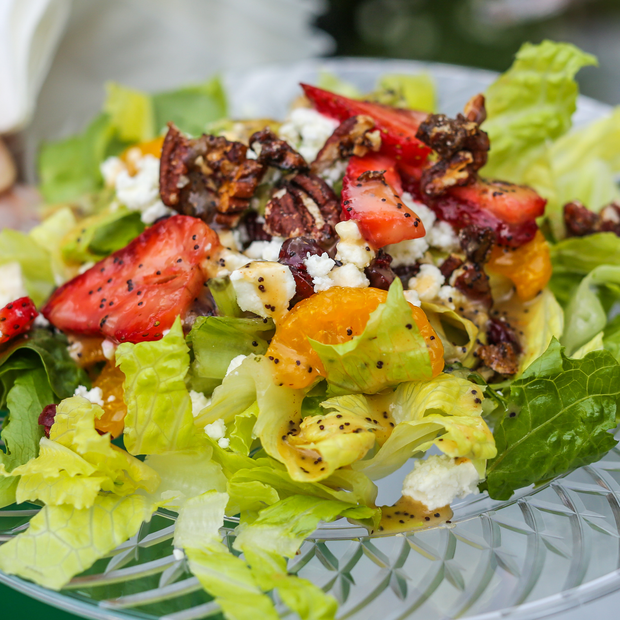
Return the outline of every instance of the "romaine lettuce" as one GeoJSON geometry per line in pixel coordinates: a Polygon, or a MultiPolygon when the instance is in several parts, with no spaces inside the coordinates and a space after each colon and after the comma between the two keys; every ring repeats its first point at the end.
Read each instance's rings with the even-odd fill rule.
{"type": "Polygon", "coordinates": [[[485,487],[493,499],[507,500],[516,489],[552,478],[599,459],[617,443],[610,431],[615,428],[620,396],[620,366],[608,351],[595,351],[578,360],[567,358],[557,340],[553,340],[546,352],[537,360],[531,364],[522,376],[511,384],[506,413],[494,432],[498,454],[488,465],[485,487]]]}
{"type": "Polygon", "coordinates": [[[180,320],[178,317],[169,333],[160,340],[135,344],[123,343],[116,349],[116,362],[125,375],[124,396],[127,407],[127,415],[125,419],[124,443],[130,454],[162,454],[192,447],[196,440],[191,402],[184,380],[189,368],[189,351],[185,341],[180,320]]]}
{"type": "Polygon", "coordinates": [[[139,143],[153,139],[156,134],[155,122],[152,98],[148,95],[140,91],[132,89],[114,82],[107,82],[106,87],[106,99],[102,110],[109,115],[110,122],[115,129],[117,139],[126,143],[139,143]]]}

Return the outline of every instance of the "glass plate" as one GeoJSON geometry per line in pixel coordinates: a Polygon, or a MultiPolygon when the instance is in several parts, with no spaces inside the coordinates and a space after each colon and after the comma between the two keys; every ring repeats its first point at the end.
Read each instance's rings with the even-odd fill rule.
{"type": "MultiPolygon", "coordinates": [[[[496,502],[481,494],[456,503],[452,523],[404,535],[367,537],[366,530],[340,522],[325,525],[305,542],[296,558],[289,563],[289,570],[315,582],[339,600],[338,618],[356,620],[380,617],[384,620],[466,618],[481,620],[537,618],[575,606],[620,588],[620,450],[614,449],[604,459],[536,489],[523,489],[508,502],[496,502]]],[[[219,610],[189,572],[184,560],[176,560],[172,554],[174,515],[161,510],[136,535],[57,593],[0,572],[0,582],[52,605],[84,617],[108,620],[135,618],[154,620],[195,620],[219,615],[219,610]]],[[[368,92],[384,72],[431,73],[437,82],[440,110],[452,115],[461,110],[470,96],[485,89],[494,77],[494,73],[452,66],[404,61],[360,59],[327,59],[227,73],[224,78],[231,101],[232,117],[284,117],[289,104],[299,93],[299,81],[316,82],[318,71],[331,71],[368,92]]],[[[37,507],[0,510],[0,543],[23,531],[37,507]]],[[[379,503],[392,504],[400,495],[401,482],[411,465],[379,482],[379,503]]],[[[577,126],[607,113],[609,107],[581,96],[575,120],[577,126]]],[[[232,545],[234,520],[223,529],[228,543],[232,545]]],[[[288,611],[276,601],[285,618],[288,611]]]]}

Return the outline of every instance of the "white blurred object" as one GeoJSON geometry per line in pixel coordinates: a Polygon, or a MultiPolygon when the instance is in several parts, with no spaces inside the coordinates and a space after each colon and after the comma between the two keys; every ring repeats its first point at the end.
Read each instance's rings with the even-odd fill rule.
{"type": "Polygon", "coordinates": [[[52,61],[54,52],[68,19],[71,4],[70,0],[0,0],[0,134],[17,131],[27,124],[33,112],[37,95],[52,61]]]}

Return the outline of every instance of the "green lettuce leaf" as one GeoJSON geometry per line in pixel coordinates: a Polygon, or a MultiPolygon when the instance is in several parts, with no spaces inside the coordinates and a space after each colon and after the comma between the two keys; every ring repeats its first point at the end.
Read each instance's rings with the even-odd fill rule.
{"type": "Polygon", "coordinates": [[[516,489],[549,479],[598,460],[617,443],[610,431],[615,428],[620,391],[620,365],[608,351],[595,351],[578,360],[567,358],[559,344],[555,339],[544,354],[530,366],[522,376],[511,384],[506,415],[496,428],[494,434],[498,455],[488,463],[487,479],[484,485],[493,499],[507,500],[516,489]]]}
{"type": "Polygon", "coordinates": [[[123,207],[112,210],[107,209],[97,214],[83,219],[65,236],[61,250],[62,257],[66,262],[82,263],[90,261],[96,262],[107,256],[113,252],[124,247],[144,231],[145,225],[141,220],[140,213],[130,211],[123,207]]]}
{"type": "Polygon", "coordinates": [[[0,408],[6,401],[7,395],[19,371],[26,368],[36,368],[42,365],[45,370],[47,381],[54,395],[53,399],[46,404],[66,398],[74,394],[76,388],[80,385],[90,387],[91,383],[85,371],[78,367],[67,351],[68,341],[62,333],[53,333],[44,329],[35,329],[30,331],[27,338],[20,338],[9,344],[7,348],[0,354],[0,408]]]}
{"type": "Polygon", "coordinates": [[[603,332],[603,347],[608,351],[620,362],[620,314],[608,322],[603,332]]]}
{"type": "Polygon", "coordinates": [[[411,307],[405,299],[400,279],[396,278],[390,287],[386,302],[380,305],[371,314],[363,333],[342,344],[333,345],[325,344],[309,339],[311,345],[319,356],[325,368],[330,393],[334,395],[360,392],[368,394],[379,392],[387,387],[407,381],[431,379],[430,359],[426,344],[413,318],[411,307]]]}
{"type": "Polygon", "coordinates": [[[199,549],[222,539],[218,531],[224,524],[225,509],[229,499],[226,493],[212,490],[188,499],[181,508],[175,525],[174,542],[175,547],[184,549],[188,548],[199,549]]]}
{"type": "Polygon", "coordinates": [[[230,441],[229,446],[231,450],[243,455],[248,456],[256,440],[256,438],[253,431],[259,414],[258,404],[255,403],[245,411],[235,416],[232,426],[227,435],[230,441]]]}
{"type": "Polygon", "coordinates": [[[193,357],[191,368],[192,376],[200,378],[203,391],[210,392],[221,383],[232,359],[239,355],[262,354],[266,352],[269,343],[269,339],[273,334],[274,327],[272,322],[265,323],[262,319],[255,319],[218,316],[198,317],[187,337],[188,342],[192,349],[193,357]]]}
{"type": "Polygon", "coordinates": [[[429,74],[424,73],[415,75],[397,74],[386,74],[381,77],[374,92],[368,97],[364,97],[380,103],[389,105],[432,113],[436,111],[437,103],[435,82],[429,74]]]}
{"type": "Polygon", "coordinates": [[[16,262],[20,265],[25,288],[28,294],[37,306],[41,305],[50,295],[55,285],[54,275],[52,269],[49,253],[42,247],[29,235],[16,230],[5,228],[0,233],[0,265],[16,262]]]}
{"type": "Polygon", "coordinates": [[[321,88],[341,95],[347,97],[355,99],[361,98],[362,94],[358,88],[353,84],[341,78],[334,73],[326,70],[320,70],[317,81],[317,86],[321,88]]]}
{"type": "Polygon", "coordinates": [[[104,112],[108,114],[111,122],[115,129],[117,138],[122,142],[131,143],[145,142],[154,138],[156,134],[152,99],[149,95],[114,82],[107,82],[106,87],[106,98],[103,108],[104,112]]]}
{"type": "Polygon", "coordinates": [[[116,363],[125,375],[124,396],[127,407],[127,415],[125,419],[124,443],[130,454],[162,454],[191,447],[195,442],[194,422],[190,397],[184,381],[189,368],[189,351],[185,341],[180,321],[178,317],[170,331],[162,340],[135,344],[123,343],[116,349],[116,363]]]}
{"type": "Polygon", "coordinates": [[[183,132],[196,136],[202,134],[207,124],[226,116],[227,112],[227,101],[224,89],[219,77],[215,77],[205,83],[156,94],[152,96],[155,124],[154,128],[156,133],[161,133],[168,122],[172,122],[183,132]]]}
{"type": "Polygon", "coordinates": [[[96,560],[104,556],[138,532],[144,521],[149,521],[155,507],[145,498],[138,495],[123,497],[109,495],[97,497],[93,506],[87,509],[77,509],[70,505],[58,506],[46,506],[31,519],[29,529],[0,546],[0,569],[6,573],[29,579],[47,588],[58,590],[68,583],[71,578],[92,566],[96,560]]]}
{"type": "Polygon", "coordinates": [[[233,544],[235,549],[242,551],[246,548],[262,550],[290,558],[294,557],[306,537],[315,531],[320,521],[330,522],[340,516],[355,519],[369,519],[375,517],[380,510],[364,506],[354,506],[344,502],[321,499],[314,497],[299,495],[286,498],[262,510],[256,520],[250,524],[241,524],[237,529],[237,536],[233,544]]]}
{"type": "Polygon", "coordinates": [[[488,133],[492,146],[487,164],[482,171],[483,175],[532,185],[547,198],[552,197],[555,192],[547,146],[549,141],[557,139],[571,128],[571,118],[576,108],[578,89],[574,76],[582,67],[596,64],[596,58],[583,52],[571,44],[545,41],[537,45],[526,43],[521,47],[511,68],[503,74],[485,92],[487,116],[483,129],[488,133]]]}
{"type": "MultiPolygon", "coordinates": [[[[463,378],[451,374],[443,373],[427,382],[412,382],[400,384],[392,394],[370,397],[362,395],[350,396],[345,404],[349,408],[355,407],[362,414],[377,420],[383,410],[390,416],[395,425],[389,437],[372,457],[352,464],[353,469],[364,473],[372,479],[379,479],[397,470],[412,456],[423,453],[434,445],[450,457],[467,457],[478,465],[496,454],[493,437],[482,417],[483,388],[463,378]]],[[[342,399],[335,398],[325,402],[324,406],[343,410],[342,399]]]]}
{"type": "Polygon", "coordinates": [[[620,266],[620,237],[611,232],[603,232],[581,237],[572,237],[564,239],[554,244],[550,244],[550,249],[553,267],[553,279],[559,273],[586,275],[597,267],[604,265],[613,265],[620,266]]]}

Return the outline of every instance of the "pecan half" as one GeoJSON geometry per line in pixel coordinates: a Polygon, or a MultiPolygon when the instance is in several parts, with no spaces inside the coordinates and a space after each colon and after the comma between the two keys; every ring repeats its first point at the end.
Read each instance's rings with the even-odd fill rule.
{"type": "Polygon", "coordinates": [[[249,203],[265,171],[265,167],[257,161],[246,159],[247,147],[241,143],[229,141],[222,137],[204,135],[195,139],[189,138],[181,133],[171,122],[163,145],[160,167],[160,193],[163,203],[181,213],[198,217],[208,223],[215,222],[224,226],[234,226],[238,221],[241,213],[249,207],[249,203]]]}
{"type": "Polygon", "coordinates": [[[518,354],[513,344],[508,342],[501,342],[498,344],[484,345],[477,348],[477,354],[484,364],[496,372],[503,375],[513,375],[517,373],[519,368],[518,359],[518,354]]]}
{"type": "Polygon", "coordinates": [[[363,157],[369,151],[378,151],[381,145],[380,131],[375,130],[375,122],[370,116],[358,115],[349,118],[341,123],[327,140],[311,165],[311,172],[318,175],[331,167],[338,161],[347,159],[353,156],[363,157]]]}
{"type": "Polygon", "coordinates": [[[473,225],[469,225],[459,231],[459,239],[461,247],[467,258],[471,263],[481,264],[485,263],[492,248],[496,241],[496,235],[492,228],[473,225]]]}
{"type": "Polygon", "coordinates": [[[319,177],[309,174],[297,174],[291,180],[286,180],[276,188],[265,208],[265,222],[264,229],[268,234],[290,238],[303,236],[310,237],[320,243],[329,243],[334,237],[335,233],[334,228],[340,217],[340,207],[336,196],[331,188],[319,177]]]}
{"type": "MultiPolygon", "coordinates": [[[[487,154],[490,147],[488,136],[475,121],[460,114],[453,120],[442,114],[431,114],[420,125],[416,137],[435,151],[440,159],[423,170],[421,182],[422,190],[426,195],[437,196],[451,187],[465,185],[474,180],[476,173],[487,161],[487,154]]],[[[483,102],[478,101],[477,108],[474,103],[468,104],[468,117],[481,118],[485,115],[483,102]]]]}
{"type": "Polygon", "coordinates": [[[578,201],[568,203],[564,207],[563,214],[568,236],[584,236],[593,234],[597,232],[612,232],[620,237],[620,204],[614,202],[602,209],[600,213],[595,213],[586,208],[582,203],[578,201]]]}
{"type": "Polygon", "coordinates": [[[471,97],[464,107],[464,115],[468,120],[480,125],[486,120],[487,116],[485,104],[485,99],[484,95],[480,93],[471,97]]]}
{"type": "Polygon", "coordinates": [[[250,147],[257,155],[257,161],[263,165],[275,167],[285,171],[307,171],[308,165],[304,158],[285,141],[278,138],[268,127],[263,130],[256,132],[251,136],[249,141],[250,147]]]}

